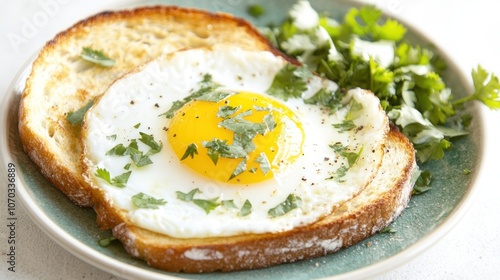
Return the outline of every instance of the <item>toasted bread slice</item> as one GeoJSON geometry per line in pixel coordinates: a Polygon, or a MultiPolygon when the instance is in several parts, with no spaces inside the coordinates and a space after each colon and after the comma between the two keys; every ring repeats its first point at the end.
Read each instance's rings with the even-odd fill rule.
{"type": "Polygon", "coordinates": [[[376,179],[359,195],[326,218],[308,226],[277,234],[253,234],[224,238],[176,239],[123,223],[108,205],[95,198],[98,194],[84,181],[80,159],[80,125],[73,126],[66,119],[67,114],[77,110],[104,92],[112,82],[134,68],[161,54],[185,48],[208,46],[218,43],[232,44],[244,49],[259,50],[269,50],[278,55],[283,55],[276,50],[249,23],[225,14],[212,14],[194,10],[170,7],[147,7],[133,10],[103,13],[78,23],[60,34],[46,45],[35,61],[21,101],[19,130],[24,149],[45,176],[75,203],[81,206],[93,206],[99,214],[99,223],[104,229],[113,225],[113,232],[131,255],[146,260],[151,266],[170,271],[195,272],[228,271],[257,268],[323,255],[353,244],[383,228],[402,212],[408,201],[412,186],[411,178],[415,165],[414,151],[410,143],[394,129],[389,133],[386,154],[376,179]],[[116,64],[109,68],[93,65],[80,59],[79,54],[84,46],[99,50],[115,60],[116,64]]]}
{"type": "Polygon", "coordinates": [[[311,225],[280,233],[252,234],[221,238],[185,239],[175,239],[124,223],[117,225],[112,232],[123,244],[126,250],[133,256],[146,260],[149,265],[163,270],[195,273],[263,268],[282,263],[296,261],[325,255],[357,243],[387,226],[404,210],[409,200],[413,187],[416,164],[413,146],[393,125],[390,131],[382,164],[376,177],[364,191],[327,217],[311,225]]]}
{"type": "Polygon", "coordinates": [[[157,6],[140,8],[130,10],[102,13],[79,22],[47,43],[34,62],[20,103],[19,129],[21,141],[27,154],[51,183],[63,192],[75,203],[81,206],[92,206],[92,196],[89,185],[83,180],[80,162],[80,126],[70,124],[66,118],[68,113],[76,111],[101,94],[114,80],[128,72],[135,67],[163,53],[185,48],[208,46],[218,43],[232,44],[243,49],[266,50],[282,55],[248,22],[226,14],[214,14],[202,11],[182,8],[157,6]],[[115,65],[111,67],[98,66],[81,59],[80,55],[84,46],[101,52],[115,60],[115,65]]]}

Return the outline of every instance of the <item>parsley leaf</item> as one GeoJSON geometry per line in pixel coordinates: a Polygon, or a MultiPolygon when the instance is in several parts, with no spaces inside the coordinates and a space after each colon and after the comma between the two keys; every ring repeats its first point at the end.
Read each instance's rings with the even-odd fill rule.
{"type": "Polygon", "coordinates": [[[302,206],[302,202],[301,198],[293,194],[289,194],[285,201],[272,208],[268,211],[268,215],[274,218],[277,217],[282,216],[288,213],[293,210],[301,207],[302,206]]]}
{"type": "Polygon", "coordinates": [[[307,67],[303,66],[299,67],[291,64],[286,64],[276,75],[271,86],[267,91],[267,93],[273,96],[277,97],[286,101],[289,97],[296,98],[301,97],[302,93],[307,90],[307,80],[313,75],[311,71],[307,67]]]}
{"type": "Polygon", "coordinates": [[[267,114],[266,116],[265,114],[263,121],[264,119],[264,123],[266,126],[268,131],[273,131],[275,127],[276,129],[277,124],[275,120],[274,119],[272,114],[267,114]]]}
{"type": "Polygon", "coordinates": [[[136,207],[146,209],[158,209],[160,205],[165,205],[167,202],[163,199],[157,199],[141,192],[131,197],[132,198],[132,202],[136,207]]]}
{"type": "Polygon", "coordinates": [[[212,141],[203,141],[202,143],[203,147],[207,148],[208,152],[207,152],[214,165],[216,165],[220,157],[227,158],[242,158],[246,157],[247,153],[242,147],[234,145],[230,145],[226,144],[227,140],[222,140],[214,138],[212,141]]]}
{"type": "Polygon", "coordinates": [[[220,101],[233,94],[234,94],[234,92],[225,90],[215,90],[204,94],[199,97],[196,98],[196,100],[203,101],[212,102],[216,103],[220,101]]]}
{"type": "Polygon", "coordinates": [[[230,106],[220,106],[216,117],[225,118],[229,117],[237,112],[241,107],[241,106],[234,107],[230,106]]]}
{"type": "Polygon", "coordinates": [[[143,143],[150,147],[150,149],[146,154],[146,156],[152,155],[157,153],[160,152],[163,146],[163,143],[161,142],[157,142],[155,141],[153,136],[142,132],[140,132],[141,137],[139,140],[143,143]]]}
{"type": "Polygon", "coordinates": [[[194,196],[199,193],[203,193],[197,188],[192,190],[188,193],[184,193],[179,191],[176,191],[177,198],[183,201],[187,202],[191,202],[201,208],[208,214],[213,210],[222,204],[218,202],[217,202],[219,198],[218,197],[211,199],[207,200],[203,199],[195,199],[194,196]]]}
{"type": "Polygon", "coordinates": [[[220,206],[220,203],[217,202],[218,198],[218,197],[215,198],[207,200],[201,199],[193,199],[192,202],[196,205],[201,208],[208,214],[219,206],[220,206]]]}
{"type": "Polygon", "coordinates": [[[111,178],[111,176],[108,170],[101,168],[97,168],[95,175],[97,177],[102,179],[109,184],[120,188],[124,188],[126,185],[131,174],[131,171],[129,171],[113,178],[111,178]]]}
{"type": "Polygon", "coordinates": [[[108,151],[107,151],[105,155],[115,155],[120,156],[124,155],[127,150],[127,148],[122,144],[117,144],[117,145],[113,147],[113,148],[108,151]]]}
{"type": "Polygon", "coordinates": [[[271,170],[271,166],[269,161],[265,153],[263,151],[254,161],[260,164],[260,168],[264,174],[265,175],[271,170]]]}
{"type": "Polygon", "coordinates": [[[322,88],[316,93],[311,97],[307,99],[304,100],[304,103],[308,104],[312,104],[321,105],[331,109],[337,109],[342,107],[343,105],[341,102],[342,96],[332,91],[327,91],[326,89],[322,88]]]}
{"type": "Polygon", "coordinates": [[[334,124],[333,125],[334,128],[338,129],[339,132],[345,132],[353,130],[356,126],[352,120],[344,120],[342,123],[334,124]]]}
{"type": "Polygon", "coordinates": [[[335,144],[328,145],[337,152],[340,156],[345,157],[348,161],[348,166],[351,167],[355,164],[364,149],[362,146],[358,153],[352,152],[348,152],[348,148],[344,146],[340,143],[335,143],[335,144]]]}
{"type": "Polygon", "coordinates": [[[496,75],[488,73],[485,69],[478,65],[476,69],[472,70],[472,77],[475,91],[473,94],[453,102],[453,106],[457,106],[469,101],[474,100],[480,101],[491,109],[500,109],[500,85],[498,77],[496,75]]]}
{"type": "Polygon", "coordinates": [[[249,215],[251,213],[252,209],[252,205],[248,199],[246,199],[239,213],[239,215],[243,217],[249,215]]]}
{"type": "Polygon", "coordinates": [[[221,203],[223,206],[229,209],[238,209],[238,208],[234,202],[233,200],[223,200],[221,203]]]}
{"type": "Polygon", "coordinates": [[[188,96],[181,100],[176,101],[172,104],[171,108],[164,113],[159,116],[164,116],[167,118],[172,118],[177,110],[181,108],[186,104],[191,101],[213,91],[221,86],[220,84],[213,82],[211,74],[205,74],[202,79],[198,84],[199,88],[188,96]]]}
{"type": "Polygon", "coordinates": [[[98,50],[94,50],[89,47],[83,47],[81,52],[80,57],[85,60],[105,67],[110,67],[114,65],[115,61],[104,54],[102,51],[98,50]]]}
{"type": "Polygon", "coordinates": [[[97,168],[95,175],[97,177],[102,179],[108,183],[111,184],[111,177],[109,171],[105,169],[101,168],[97,168]]]}
{"type": "Polygon", "coordinates": [[[76,111],[68,113],[66,119],[73,125],[81,125],[83,121],[85,113],[93,106],[94,100],[91,100],[85,105],[76,111]]]}
{"type": "Polygon", "coordinates": [[[111,179],[111,183],[112,185],[117,187],[122,188],[126,187],[126,183],[127,183],[132,171],[128,171],[111,179]]]}
{"type": "Polygon", "coordinates": [[[126,154],[130,155],[130,157],[134,164],[138,167],[140,167],[148,165],[153,163],[149,157],[148,155],[144,155],[142,151],[139,150],[137,143],[135,139],[131,141],[131,142],[127,148],[126,154]]]}
{"type": "Polygon", "coordinates": [[[183,201],[187,202],[191,202],[193,199],[195,194],[200,193],[202,192],[198,189],[200,188],[195,188],[188,193],[184,193],[179,191],[176,191],[177,198],[183,201]]]}
{"type": "Polygon", "coordinates": [[[332,174],[332,177],[326,179],[332,179],[340,183],[345,181],[341,178],[344,177],[349,169],[349,167],[343,166],[342,166],[336,170],[335,173],[332,174]]]}
{"type": "Polygon", "coordinates": [[[180,160],[182,161],[188,157],[194,158],[195,153],[196,155],[198,154],[197,145],[194,143],[193,143],[189,145],[188,146],[184,154],[180,160]]]}
{"type": "Polygon", "coordinates": [[[244,158],[238,165],[230,176],[231,177],[227,180],[231,180],[241,174],[247,169],[246,164],[246,158],[244,158]]]}
{"type": "Polygon", "coordinates": [[[227,118],[220,122],[219,125],[220,126],[234,132],[236,134],[254,134],[256,133],[264,135],[267,130],[267,125],[263,123],[256,123],[243,118],[252,114],[252,110],[250,109],[235,116],[230,118],[227,118]]]}

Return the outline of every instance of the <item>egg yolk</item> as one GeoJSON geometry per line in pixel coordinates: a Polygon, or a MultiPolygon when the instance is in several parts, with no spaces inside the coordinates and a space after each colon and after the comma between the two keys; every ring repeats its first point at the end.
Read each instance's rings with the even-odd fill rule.
{"type": "Polygon", "coordinates": [[[279,101],[265,95],[247,92],[239,92],[217,101],[193,100],[187,103],[174,114],[167,132],[169,143],[181,162],[197,172],[216,180],[236,184],[247,184],[259,182],[271,178],[297,160],[301,153],[304,137],[304,133],[301,123],[293,111],[279,101]]]}

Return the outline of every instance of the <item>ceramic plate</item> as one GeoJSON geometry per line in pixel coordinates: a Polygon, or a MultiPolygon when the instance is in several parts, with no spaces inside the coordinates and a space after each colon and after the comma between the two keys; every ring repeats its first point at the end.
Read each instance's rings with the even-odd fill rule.
{"type": "MultiPolygon", "coordinates": [[[[431,191],[412,198],[408,208],[394,223],[395,233],[377,234],[351,247],[334,254],[314,259],[257,270],[229,273],[215,273],[200,275],[167,273],[150,268],[142,261],[130,257],[118,243],[104,249],[96,243],[100,238],[111,236],[110,232],[99,230],[95,222],[96,218],[93,210],[80,208],[72,204],[68,199],[45,180],[22,150],[17,131],[17,111],[24,82],[30,70],[29,61],[10,86],[2,104],[1,127],[2,140],[0,149],[3,166],[13,163],[17,170],[17,192],[32,219],[55,241],[77,257],[103,270],[124,278],[137,279],[141,278],[156,279],[160,278],[205,279],[300,279],[323,278],[336,279],[369,277],[391,269],[411,259],[426,249],[444,235],[455,224],[468,207],[474,189],[474,182],[479,168],[483,142],[481,136],[483,131],[482,120],[479,109],[475,107],[468,109],[474,117],[474,123],[471,127],[473,136],[461,138],[454,142],[454,149],[446,154],[444,160],[427,164],[422,168],[432,171],[434,178],[431,191]],[[463,175],[463,169],[475,170],[473,174],[463,175]]],[[[228,12],[248,19],[246,9],[249,3],[260,3],[270,12],[253,22],[259,26],[281,22],[294,1],[285,0],[275,1],[214,0],[210,1],[155,1],[161,4],[172,4],[228,12]]],[[[447,62],[449,67],[443,77],[456,95],[463,96],[467,92],[471,92],[468,80],[442,52],[436,50],[447,62]]],[[[354,4],[350,1],[311,0],[313,7],[319,11],[323,11],[338,19],[354,4]]],[[[406,24],[409,29],[409,40],[427,46],[433,45],[423,35],[406,24]]]]}

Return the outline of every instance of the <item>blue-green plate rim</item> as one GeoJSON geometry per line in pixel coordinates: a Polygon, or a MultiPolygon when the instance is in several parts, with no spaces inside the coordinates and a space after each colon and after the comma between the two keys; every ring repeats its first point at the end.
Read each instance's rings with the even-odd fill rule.
{"type": "MultiPolygon", "coordinates": [[[[33,174],[33,165],[22,151],[17,135],[17,110],[23,85],[29,72],[34,56],[23,67],[8,89],[2,103],[2,123],[6,130],[2,137],[0,152],[5,168],[10,162],[17,166],[17,192],[24,207],[34,222],[51,238],[63,248],[80,259],[100,269],[120,277],[132,279],[144,278],[153,279],[241,279],[258,277],[264,279],[308,279],[312,278],[335,279],[356,279],[372,277],[396,267],[412,259],[432,246],[455,226],[470,206],[478,188],[475,183],[480,174],[481,160],[484,149],[483,128],[483,117],[480,109],[476,105],[466,109],[474,115],[473,135],[462,138],[455,142],[455,150],[446,154],[444,161],[427,165],[430,170],[442,169],[444,165],[456,172],[465,168],[473,170],[472,174],[466,175],[462,174],[464,181],[456,186],[445,177],[460,177],[455,174],[446,174],[440,179],[448,184],[436,183],[434,189],[427,193],[412,198],[409,208],[393,223],[400,232],[392,234],[378,234],[354,246],[328,256],[264,269],[231,273],[216,273],[201,275],[167,273],[150,268],[145,264],[127,255],[119,245],[109,250],[98,245],[96,239],[106,236],[109,232],[94,233],[99,229],[92,229],[96,242],[82,242],[81,237],[90,234],[83,229],[78,232],[67,230],[66,217],[54,217],[54,208],[70,207],[71,215],[87,215],[92,219],[93,212],[89,209],[82,209],[70,203],[63,195],[52,187],[39,191],[38,181],[44,181],[40,174],[33,174]],[[380,254],[398,240],[397,234],[404,235],[408,229],[419,233],[415,240],[411,240],[402,248],[377,259],[372,263],[360,264],[356,267],[332,272],[331,267],[348,262],[355,262],[353,256],[373,255],[380,254]],[[443,210],[448,206],[448,210],[438,215],[427,217],[424,209],[431,204],[439,203],[442,198],[446,199],[446,188],[460,191],[451,205],[442,205],[443,210]],[[407,220],[436,219],[436,223],[432,223],[423,228],[416,228],[421,225],[407,220]],[[34,197],[47,192],[49,196],[61,197],[61,200],[41,201],[41,197],[34,197]],[[343,254],[345,259],[339,261],[343,254]]],[[[460,96],[473,91],[468,76],[458,69],[451,59],[420,32],[403,20],[391,15],[408,27],[410,35],[432,47],[448,64],[448,81],[453,77],[459,77],[450,82],[455,83],[454,92],[457,88],[460,96]]],[[[166,0],[143,3],[142,6],[151,3],[173,4],[194,7],[203,2],[204,8],[234,8],[240,5],[237,16],[246,17],[240,4],[258,3],[277,5],[294,3],[291,1],[246,1],[238,0],[186,1],[166,0]]],[[[339,8],[358,7],[363,4],[353,1],[341,1],[311,0],[315,8],[327,5],[328,9],[339,8]]],[[[126,4],[117,8],[137,6],[126,4]]],[[[40,185],[51,185],[46,182],[40,182],[40,185]]],[[[267,19],[260,19],[260,24],[267,19]]]]}

